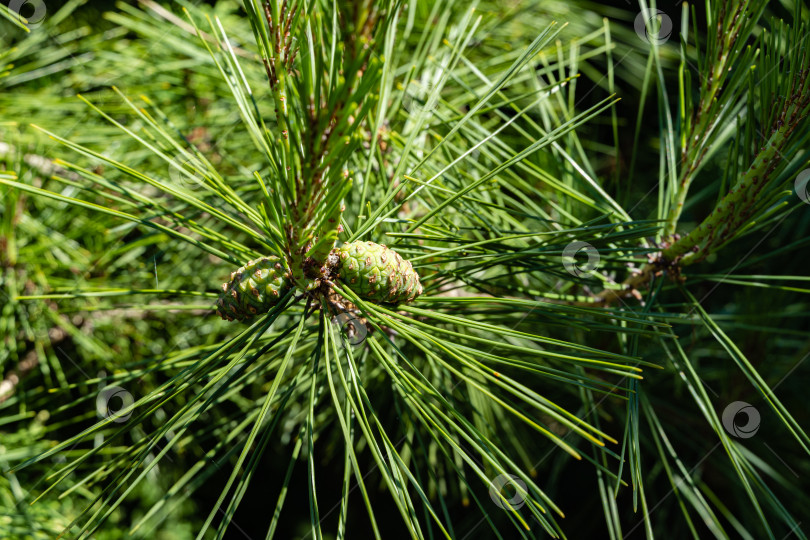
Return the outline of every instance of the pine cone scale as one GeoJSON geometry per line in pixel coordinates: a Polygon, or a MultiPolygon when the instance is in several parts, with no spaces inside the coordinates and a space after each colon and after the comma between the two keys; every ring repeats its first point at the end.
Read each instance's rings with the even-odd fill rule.
{"type": "Polygon", "coordinates": [[[278,303],[279,299],[292,287],[286,271],[279,258],[272,256],[268,256],[251,261],[231,274],[231,280],[222,284],[223,291],[217,302],[217,314],[224,319],[231,321],[249,319],[259,313],[265,313],[278,303]]]}
{"type": "Polygon", "coordinates": [[[373,301],[385,303],[397,303],[411,301],[420,295],[423,290],[418,275],[409,262],[404,260],[399,254],[384,245],[368,242],[350,242],[333,251],[337,255],[339,280],[347,285],[359,295],[373,301]]]}

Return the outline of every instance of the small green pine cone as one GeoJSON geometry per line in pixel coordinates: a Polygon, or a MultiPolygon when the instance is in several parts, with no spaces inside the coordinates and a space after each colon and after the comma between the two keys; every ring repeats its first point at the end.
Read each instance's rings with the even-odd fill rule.
{"type": "Polygon", "coordinates": [[[278,303],[291,287],[288,272],[278,257],[271,256],[260,258],[249,262],[231,274],[230,281],[222,284],[223,291],[217,302],[217,314],[225,320],[244,320],[252,318],[258,314],[265,313],[278,303]]]}
{"type": "Polygon", "coordinates": [[[411,262],[403,259],[399,254],[384,245],[359,241],[344,244],[333,252],[339,257],[338,265],[338,279],[358,295],[373,301],[393,304],[410,301],[422,294],[423,290],[418,274],[413,268],[411,262]]]}

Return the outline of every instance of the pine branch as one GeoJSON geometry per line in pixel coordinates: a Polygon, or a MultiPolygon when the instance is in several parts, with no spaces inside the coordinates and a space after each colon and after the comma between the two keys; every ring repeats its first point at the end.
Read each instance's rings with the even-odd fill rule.
{"type": "Polygon", "coordinates": [[[700,169],[707,151],[717,140],[717,126],[722,124],[724,118],[728,118],[731,107],[723,106],[740,98],[740,78],[745,76],[748,67],[753,61],[753,51],[746,46],[768,2],[760,0],[722,0],[707,5],[707,24],[710,30],[705,47],[702,60],[698,62],[698,75],[700,79],[698,106],[694,110],[690,99],[691,87],[689,80],[680,79],[682,95],[688,96],[682,104],[681,119],[681,169],[677,186],[671,198],[671,205],[664,234],[670,236],[674,235],[691,184],[700,169]]]}

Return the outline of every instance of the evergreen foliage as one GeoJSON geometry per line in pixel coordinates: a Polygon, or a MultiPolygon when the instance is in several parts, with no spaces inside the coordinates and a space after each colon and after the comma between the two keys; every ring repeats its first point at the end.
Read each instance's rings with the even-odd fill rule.
{"type": "Polygon", "coordinates": [[[805,537],[810,444],[804,389],[808,369],[808,272],[802,255],[810,243],[810,11],[800,3],[735,0],[699,1],[665,13],[643,0],[636,9],[578,2],[320,0],[121,2],[97,14],[85,0],[72,0],[20,18],[18,1],[0,11],[0,538],[448,538],[805,537]]]}

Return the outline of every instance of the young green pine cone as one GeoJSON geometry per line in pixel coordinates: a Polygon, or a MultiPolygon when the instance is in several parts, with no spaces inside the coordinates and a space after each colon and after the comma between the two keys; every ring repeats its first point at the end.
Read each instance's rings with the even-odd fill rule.
{"type": "Polygon", "coordinates": [[[249,319],[259,314],[268,312],[285,294],[291,287],[288,272],[278,257],[271,256],[260,258],[249,262],[231,274],[230,281],[222,284],[223,291],[217,302],[217,314],[228,321],[249,319]]]}
{"type": "Polygon", "coordinates": [[[377,302],[396,303],[411,301],[424,292],[417,273],[413,268],[411,262],[403,259],[399,254],[384,245],[359,241],[344,244],[332,252],[338,257],[338,279],[360,296],[377,302]]]}

